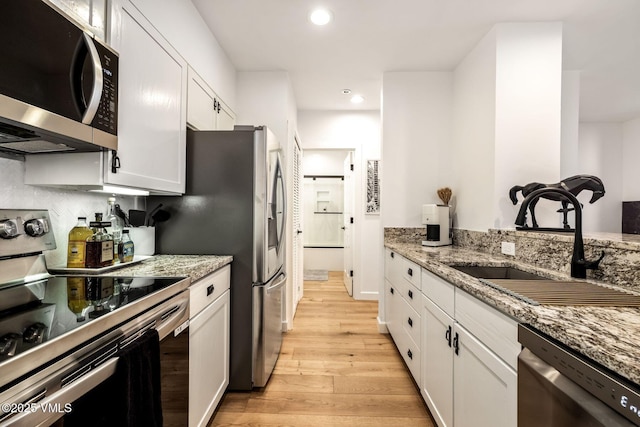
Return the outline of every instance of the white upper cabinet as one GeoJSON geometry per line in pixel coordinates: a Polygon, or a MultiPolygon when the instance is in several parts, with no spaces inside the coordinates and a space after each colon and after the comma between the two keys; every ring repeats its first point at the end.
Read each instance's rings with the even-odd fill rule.
{"type": "Polygon", "coordinates": [[[183,193],[185,189],[186,139],[187,63],[182,57],[129,1],[114,2],[111,38],[110,42],[120,56],[118,146],[119,167],[114,173],[112,169],[114,153],[110,153],[105,172],[105,181],[110,184],[138,187],[160,192],[183,193]]]}
{"type": "Polygon", "coordinates": [[[189,67],[188,74],[187,123],[190,128],[197,130],[232,130],[235,123],[235,115],[230,109],[216,94],[205,81],[197,74],[193,68],[189,67]]]}
{"type": "Polygon", "coordinates": [[[181,56],[128,0],[112,0],[109,44],[119,53],[118,104],[118,152],[47,154],[27,156],[25,160],[25,183],[33,185],[56,186],[90,190],[106,185],[129,187],[164,194],[180,194],[185,192],[186,151],[187,63],[181,56]]]}

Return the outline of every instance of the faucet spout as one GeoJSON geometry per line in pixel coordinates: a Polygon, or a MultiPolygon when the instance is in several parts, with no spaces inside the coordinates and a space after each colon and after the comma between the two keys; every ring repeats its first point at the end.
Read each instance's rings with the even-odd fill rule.
{"type": "Polygon", "coordinates": [[[600,261],[604,256],[604,252],[598,260],[594,261],[589,261],[585,260],[582,230],[582,208],[580,203],[574,195],[562,188],[546,187],[531,192],[523,201],[515,221],[515,225],[523,226],[525,225],[527,209],[532,202],[547,193],[554,193],[560,195],[570,202],[574,208],[575,222],[574,244],[571,262],[571,276],[575,278],[586,278],[586,269],[597,269],[600,261]]]}

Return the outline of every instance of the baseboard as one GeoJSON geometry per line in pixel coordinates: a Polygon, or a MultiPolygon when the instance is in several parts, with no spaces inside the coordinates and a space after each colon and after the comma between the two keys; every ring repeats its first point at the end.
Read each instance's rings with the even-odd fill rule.
{"type": "Polygon", "coordinates": [[[378,317],[377,316],[378,329],[379,333],[386,334],[390,333],[389,332],[387,327],[386,322],[380,321],[382,320],[378,317]]]}

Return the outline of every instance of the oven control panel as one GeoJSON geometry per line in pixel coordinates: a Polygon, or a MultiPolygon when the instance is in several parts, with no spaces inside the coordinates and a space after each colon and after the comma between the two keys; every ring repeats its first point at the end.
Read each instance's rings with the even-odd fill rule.
{"type": "Polygon", "coordinates": [[[49,214],[47,210],[22,210],[0,209],[0,257],[17,255],[41,252],[45,250],[51,250],[56,248],[54,234],[51,229],[51,224],[49,214]]]}

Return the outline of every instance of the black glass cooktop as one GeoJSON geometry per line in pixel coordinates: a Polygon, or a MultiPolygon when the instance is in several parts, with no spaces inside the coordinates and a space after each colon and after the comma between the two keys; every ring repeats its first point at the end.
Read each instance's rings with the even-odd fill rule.
{"type": "Polygon", "coordinates": [[[182,278],[78,276],[55,276],[42,281],[24,285],[6,287],[0,290],[0,298],[3,302],[0,312],[0,362],[69,332],[133,302],[182,280],[182,278]],[[16,301],[9,304],[7,300],[16,301]]]}

